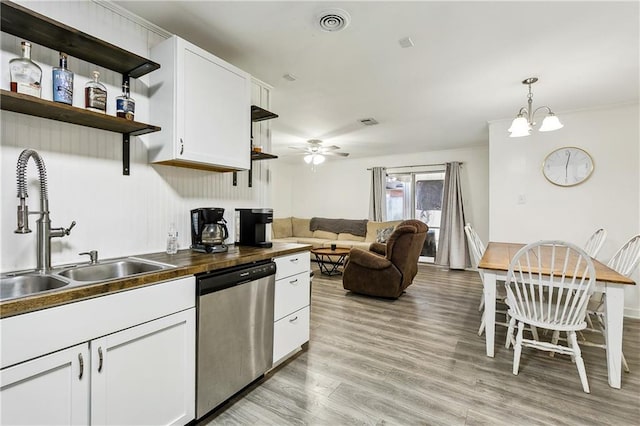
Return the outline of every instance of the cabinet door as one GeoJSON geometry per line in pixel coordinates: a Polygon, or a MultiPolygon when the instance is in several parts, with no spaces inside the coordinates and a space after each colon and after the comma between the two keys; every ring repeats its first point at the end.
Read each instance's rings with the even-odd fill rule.
{"type": "Polygon", "coordinates": [[[193,308],[91,341],[92,370],[91,393],[91,423],[103,425],[148,424],[158,425],[177,424],[183,425],[195,418],[195,309],[193,308]]]}
{"type": "Polygon", "coordinates": [[[179,147],[181,159],[242,169],[250,169],[250,80],[248,75],[200,49],[185,43],[183,54],[184,71],[181,77],[184,90],[184,108],[177,114],[183,114],[183,146],[179,147]]]}
{"type": "Polygon", "coordinates": [[[1,404],[0,425],[85,425],[89,423],[89,407],[90,365],[88,344],[85,343],[0,370],[0,396],[1,404]]]}

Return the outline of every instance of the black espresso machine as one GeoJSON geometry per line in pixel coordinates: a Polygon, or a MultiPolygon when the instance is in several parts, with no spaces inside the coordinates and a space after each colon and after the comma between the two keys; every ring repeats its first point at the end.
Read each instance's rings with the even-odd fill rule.
{"type": "Polygon", "coordinates": [[[198,252],[209,253],[220,253],[228,251],[228,247],[225,243],[225,239],[229,237],[226,221],[223,217],[224,212],[224,208],[198,208],[191,211],[191,230],[192,242],[191,249],[198,252]]]}
{"type": "Polygon", "coordinates": [[[249,208],[245,209],[235,209],[235,245],[251,246],[265,248],[270,248],[274,244],[270,241],[271,233],[271,224],[273,221],[273,209],[267,208],[249,208]]]}

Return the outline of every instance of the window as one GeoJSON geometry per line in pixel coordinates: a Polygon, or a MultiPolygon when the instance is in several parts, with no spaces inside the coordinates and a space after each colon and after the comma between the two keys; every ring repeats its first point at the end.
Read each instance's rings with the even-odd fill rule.
{"type": "Polygon", "coordinates": [[[424,262],[434,262],[436,254],[441,223],[442,201],[445,170],[404,173],[388,173],[386,187],[387,220],[397,220],[416,219],[422,221],[428,225],[429,229],[420,258],[424,262]]]}

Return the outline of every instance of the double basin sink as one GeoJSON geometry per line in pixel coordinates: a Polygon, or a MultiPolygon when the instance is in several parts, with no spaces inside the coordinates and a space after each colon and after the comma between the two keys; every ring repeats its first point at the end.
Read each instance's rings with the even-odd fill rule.
{"type": "Polygon", "coordinates": [[[31,271],[4,275],[0,276],[0,301],[28,296],[51,290],[84,285],[115,279],[127,278],[136,275],[173,268],[173,265],[158,263],[131,257],[103,261],[93,264],[76,265],[57,268],[53,270],[48,274],[41,274],[31,271]]]}

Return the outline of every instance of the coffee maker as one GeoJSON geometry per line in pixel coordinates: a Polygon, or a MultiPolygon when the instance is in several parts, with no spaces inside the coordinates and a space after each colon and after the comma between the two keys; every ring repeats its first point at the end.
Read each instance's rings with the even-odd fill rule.
{"type": "Polygon", "coordinates": [[[224,212],[224,208],[198,208],[191,211],[191,230],[192,242],[191,249],[198,252],[209,253],[219,253],[228,251],[228,247],[225,243],[225,239],[228,238],[228,229],[226,225],[226,221],[223,217],[224,212]]]}
{"type": "Polygon", "coordinates": [[[273,221],[273,209],[265,208],[256,208],[252,209],[235,209],[235,245],[241,245],[268,248],[272,247],[272,242],[269,241],[271,234],[271,227],[270,225],[273,221]]]}

